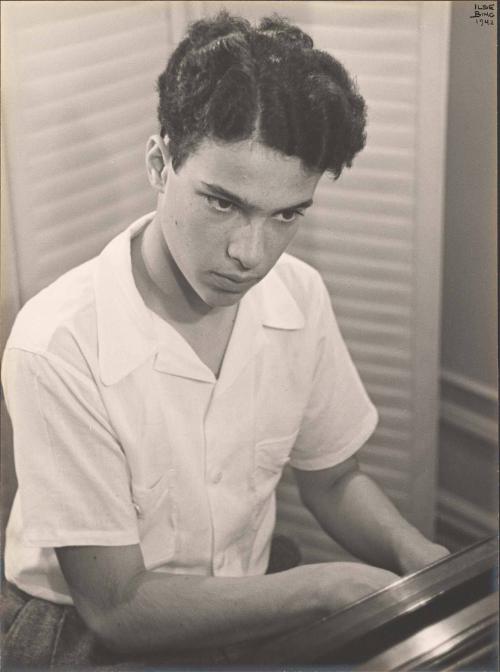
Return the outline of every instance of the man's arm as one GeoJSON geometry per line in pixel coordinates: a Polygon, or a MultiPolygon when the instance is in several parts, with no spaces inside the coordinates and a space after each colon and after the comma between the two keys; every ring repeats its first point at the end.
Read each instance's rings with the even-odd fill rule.
{"type": "Polygon", "coordinates": [[[326,563],[304,566],[271,575],[236,578],[184,575],[146,571],[139,545],[117,547],[67,547],[56,549],[57,555],[76,607],[88,627],[98,635],[110,649],[130,654],[151,653],[173,649],[191,649],[221,646],[273,635],[310,623],[343,607],[397,580],[397,576],[388,571],[355,563],[326,563]]]}
{"type": "Polygon", "coordinates": [[[332,468],[315,471],[295,470],[297,480],[302,499],[324,529],[348,550],[361,559],[374,565],[402,574],[413,572],[448,554],[447,549],[428,540],[412,525],[404,519],[387,497],[371,478],[360,472],[355,458],[351,458],[332,468]]]}

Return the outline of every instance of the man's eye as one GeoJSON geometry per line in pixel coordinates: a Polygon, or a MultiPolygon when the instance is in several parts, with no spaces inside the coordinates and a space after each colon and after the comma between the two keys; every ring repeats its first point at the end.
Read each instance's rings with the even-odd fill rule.
{"type": "Polygon", "coordinates": [[[211,207],[219,212],[227,213],[232,211],[234,205],[229,201],[216,197],[207,195],[206,197],[207,201],[211,207]]]}
{"type": "Polygon", "coordinates": [[[286,223],[291,223],[295,221],[298,216],[303,216],[304,212],[297,210],[288,210],[284,211],[275,217],[280,221],[286,223]]]}

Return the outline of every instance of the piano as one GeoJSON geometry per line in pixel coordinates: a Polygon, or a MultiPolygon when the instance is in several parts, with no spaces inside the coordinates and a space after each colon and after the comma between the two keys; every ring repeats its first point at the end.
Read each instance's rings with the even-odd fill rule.
{"type": "Polygon", "coordinates": [[[400,580],[389,586],[311,625],[256,645],[242,669],[249,670],[318,671],[322,670],[380,672],[420,670],[427,672],[432,670],[493,672],[498,669],[498,549],[496,537],[477,543],[400,580]]]}

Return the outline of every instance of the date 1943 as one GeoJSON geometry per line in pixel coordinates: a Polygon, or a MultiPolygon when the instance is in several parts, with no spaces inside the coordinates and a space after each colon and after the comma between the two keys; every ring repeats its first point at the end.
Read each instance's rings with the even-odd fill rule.
{"type": "Polygon", "coordinates": [[[495,26],[495,3],[474,3],[474,10],[473,14],[468,18],[474,19],[476,24],[483,26],[484,25],[488,25],[495,26]]]}

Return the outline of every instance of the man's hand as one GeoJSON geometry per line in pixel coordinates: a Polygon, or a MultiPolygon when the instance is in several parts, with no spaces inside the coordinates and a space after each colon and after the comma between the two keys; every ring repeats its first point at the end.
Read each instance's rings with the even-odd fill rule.
{"type": "Polygon", "coordinates": [[[412,534],[404,534],[400,543],[398,553],[402,574],[408,574],[417,571],[447,556],[451,552],[443,546],[432,542],[419,533],[412,534]]]}
{"type": "Polygon", "coordinates": [[[389,571],[363,563],[353,562],[333,562],[310,565],[305,565],[290,571],[307,576],[308,580],[317,590],[316,599],[325,615],[329,615],[353,603],[398,581],[401,577],[389,571]]]}

